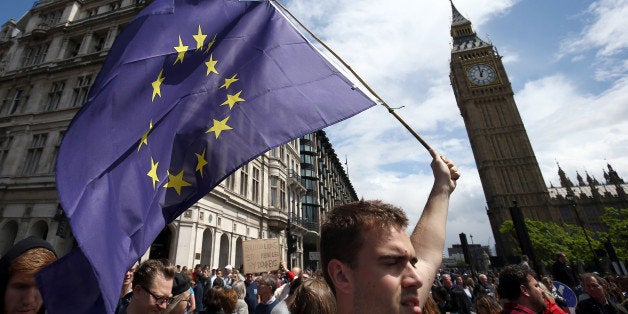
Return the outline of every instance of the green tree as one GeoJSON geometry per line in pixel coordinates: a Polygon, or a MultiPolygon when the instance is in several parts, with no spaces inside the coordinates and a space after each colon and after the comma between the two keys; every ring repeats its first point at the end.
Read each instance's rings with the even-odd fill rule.
{"type": "Polygon", "coordinates": [[[628,209],[624,209],[606,208],[605,213],[599,219],[608,226],[608,232],[599,232],[596,234],[598,239],[602,241],[610,240],[614,247],[619,260],[624,261],[628,260],[628,237],[628,209]]]}
{"type": "MultiPolygon", "coordinates": [[[[536,260],[550,264],[554,261],[556,252],[563,252],[571,259],[579,259],[587,261],[592,261],[593,256],[587,242],[582,229],[578,226],[566,224],[559,225],[553,222],[543,222],[529,219],[525,219],[526,225],[536,260]]],[[[510,220],[504,222],[500,228],[500,233],[515,243],[517,243],[513,222],[510,220]]],[[[589,234],[593,247],[598,248],[602,245],[589,234]]]]}

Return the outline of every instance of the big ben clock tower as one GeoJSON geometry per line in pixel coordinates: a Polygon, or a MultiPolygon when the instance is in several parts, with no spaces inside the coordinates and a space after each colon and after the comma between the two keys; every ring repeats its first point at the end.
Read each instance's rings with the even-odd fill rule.
{"type": "Polygon", "coordinates": [[[514,99],[512,88],[500,56],[491,44],[484,41],[477,36],[470,22],[459,13],[452,2],[452,17],[451,34],[453,41],[450,65],[450,79],[457,103],[465,124],[487,203],[487,212],[495,240],[498,255],[503,256],[513,255],[513,244],[505,240],[498,231],[503,222],[511,219],[509,209],[515,200],[521,209],[524,217],[536,220],[548,221],[552,220],[549,203],[549,194],[514,99]]]}

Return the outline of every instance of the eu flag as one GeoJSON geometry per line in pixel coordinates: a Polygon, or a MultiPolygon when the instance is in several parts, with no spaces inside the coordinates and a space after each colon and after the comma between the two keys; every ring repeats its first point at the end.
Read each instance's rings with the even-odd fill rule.
{"type": "Polygon", "coordinates": [[[37,276],[47,309],[51,313],[88,313],[113,312],[117,303],[124,273],[129,266],[145,252],[164,226],[205,195],[237,168],[269,149],[354,115],[375,104],[315,50],[312,46],[270,2],[242,2],[235,0],[156,0],[130,22],[116,40],[91,90],[86,104],[75,117],[65,135],[59,151],[56,174],[59,198],[71,225],[79,247],[37,276]]]}

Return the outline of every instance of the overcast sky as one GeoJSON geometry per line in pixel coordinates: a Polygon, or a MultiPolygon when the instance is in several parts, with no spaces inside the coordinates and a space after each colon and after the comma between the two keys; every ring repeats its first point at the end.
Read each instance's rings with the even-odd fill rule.
{"type": "MultiPolygon", "coordinates": [[[[514,90],[517,104],[547,185],[558,185],[557,161],[574,182],[577,171],[584,176],[586,172],[603,182],[603,169],[608,162],[627,180],[628,175],[628,88],[626,48],[628,44],[628,0],[580,0],[526,1],[458,0],[453,2],[463,15],[472,22],[477,34],[484,40],[493,43],[501,55],[514,90]]],[[[451,7],[449,1],[381,0],[349,1],[345,0],[281,1],[299,18],[351,65],[391,107],[403,107],[397,111],[428,143],[457,163],[463,175],[453,196],[447,226],[447,247],[459,243],[458,234],[464,231],[476,243],[494,246],[494,241],[485,211],[485,201],[469,142],[449,81],[450,35],[451,7]]],[[[368,199],[381,199],[404,208],[409,215],[412,226],[416,223],[432,183],[429,155],[401,124],[382,107],[375,107],[346,121],[326,129],[339,158],[348,160],[349,176],[359,196],[368,199]]],[[[0,22],[21,17],[34,3],[29,0],[1,0],[0,5],[0,22]]]]}

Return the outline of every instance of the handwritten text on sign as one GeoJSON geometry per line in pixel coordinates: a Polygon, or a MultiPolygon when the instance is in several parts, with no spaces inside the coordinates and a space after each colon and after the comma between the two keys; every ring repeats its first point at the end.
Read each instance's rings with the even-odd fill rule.
{"type": "Polygon", "coordinates": [[[243,241],[244,273],[260,273],[278,269],[281,259],[281,248],[278,238],[273,238],[269,239],[263,239],[243,241]]]}

